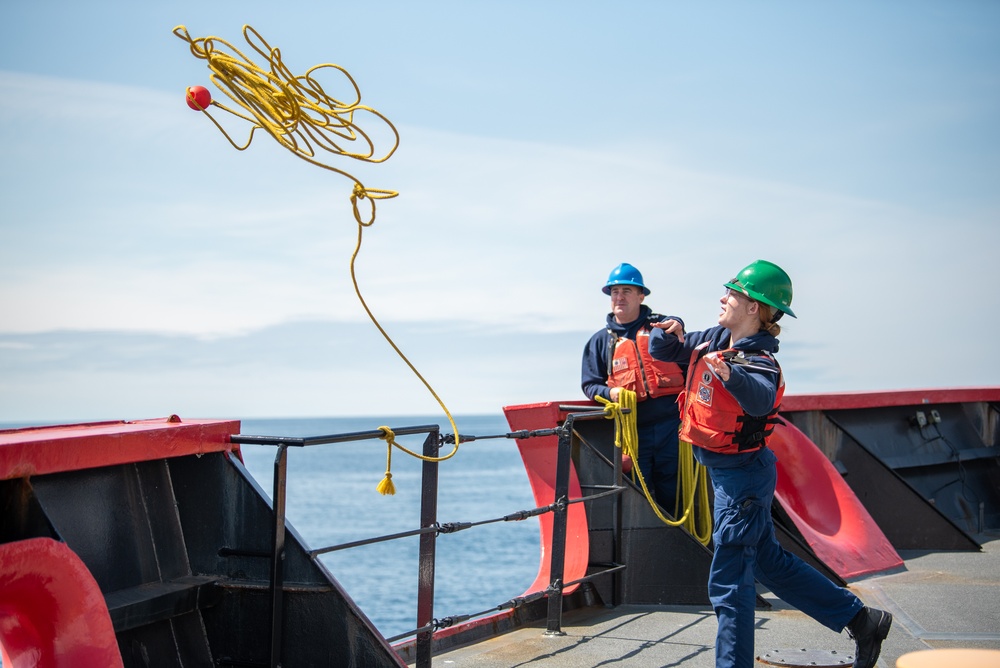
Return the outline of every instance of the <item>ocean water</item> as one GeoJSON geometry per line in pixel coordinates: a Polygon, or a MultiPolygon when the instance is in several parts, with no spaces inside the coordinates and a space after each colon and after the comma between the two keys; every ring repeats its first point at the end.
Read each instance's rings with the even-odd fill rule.
{"type": "MultiPolygon", "coordinates": [[[[311,549],[419,528],[421,461],[393,447],[392,472],[397,494],[385,497],[375,490],[386,470],[386,442],[378,440],[288,449],[286,519],[311,549]]],[[[490,609],[523,593],[534,579],[539,567],[540,543],[537,517],[517,522],[497,522],[437,537],[434,617],[476,613],[490,609]]],[[[515,441],[503,438],[463,443],[455,455],[439,465],[438,523],[488,520],[536,507],[515,441]]],[[[386,638],[416,629],[419,538],[415,536],[326,554],[318,557],[386,638]]],[[[394,428],[439,424],[443,433],[450,433],[450,425],[444,417],[434,418],[395,417],[377,418],[248,419],[241,422],[243,434],[273,436],[319,436],[372,430],[384,425],[394,428]]],[[[245,465],[266,493],[271,495],[275,448],[271,446],[241,446],[245,465]]],[[[455,416],[460,434],[480,436],[506,434],[510,429],[503,415],[455,416]]],[[[424,435],[397,438],[408,449],[421,453],[424,435]]],[[[452,451],[446,444],[440,454],[452,451]]]]}

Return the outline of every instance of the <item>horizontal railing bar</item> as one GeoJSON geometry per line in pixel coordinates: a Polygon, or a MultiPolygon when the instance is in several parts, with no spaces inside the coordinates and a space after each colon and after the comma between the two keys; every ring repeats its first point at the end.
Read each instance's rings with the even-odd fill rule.
{"type": "Polygon", "coordinates": [[[473,522],[460,522],[440,523],[434,526],[346,543],[315,549],[309,552],[311,558],[331,552],[381,542],[430,533],[446,534],[453,533],[466,529],[487,524],[505,521],[518,521],[553,511],[556,504],[548,506],[527,510],[518,511],[501,517],[473,522]]]}
{"type": "Polygon", "coordinates": [[[512,599],[486,610],[475,613],[450,616],[432,620],[432,622],[421,627],[386,639],[390,644],[407,637],[422,633],[446,628],[473,618],[508,609],[515,609],[533,601],[543,598],[551,593],[548,588],[528,595],[512,599]]]}
{"type": "MultiPolygon", "coordinates": [[[[355,441],[380,439],[385,435],[381,429],[307,437],[269,436],[236,434],[230,436],[231,442],[236,444],[259,445],[282,445],[300,447],[355,441]]],[[[561,428],[533,430],[521,430],[502,434],[479,436],[459,434],[460,442],[503,438],[508,439],[523,439],[546,436],[557,435],[561,432],[561,428]]],[[[439,425],[422,425],[411,427],[391,428],[395,436],[426,434],[440,430],[439,425]]],[[[588,411],[584,413],[575,415],[576,419],[593,419],[607,416],[604,410],[587,410],[591,407],[561,407],[561,409],[574,408],[588,411]]],[[[442,434],[443,442],[454,443],[454,434],[442,434]]],[[[622,412],[628,412],[627,408],[622,412]]]]}
{"type": "MultiPolygon", "coordinates": [[[[478,436],[459,434],[459,438],[462,443],[480,440],[497,439],[526,439],[530,438],[557,435],[561,432],[561,428],[547,428],[549,429],[527,430],[521,430],[499,434],[478,436]]],[[[454,434],[447,433],[442,435],[444,442],[449,444],[454,442],[454,434]]]]}
{"type": "MultiPolygon", "coordinates": [[[[608,414],[605,408],[590,406],[559,405],[559,410],[575,414],[574,419],[591,419],[597,416],[605,417],[608,414]]],[[[622,414],[628,414],[632,410],[628,408],[620,408],[622,414]]]]}
{"type": "MultiPolygon", "coordinates": [[[[281,445],[302,447],[325,444],[377,439],[381,439],[385,434],[381,429],[310,437],[284,437],[249,435],[238,434],[230,436],[231,442],[238,444],[269,445],[281,445]]],[[[391,428],[394,435],[399,436],[426,434],[439,431],[439,427],[435,425],[423,425],[419,426],[396,428],[391,428]]]]}
{"type": "Polygon", "coordinates": [[[418,529],[361,540],[315,549],[309,552],[310,558],[314,558],[319,555],[335,551],[371,544],[431,533],[436,533],[440,530],[438,526],[431,526],[418,529]]]}
{"type": "MultiPolygon", "coordinates": [[[[472,522],[465,521],[459,522],[440,523],[434,526],[349,542],[316,549],[309,552],[310,557],[314,558],[319,555],[360,546],[431,533],[445,534],[454,533],[466,529],[499,522],[519,521],[554,511],[559,506],[558,502],[549,505],[528,510],[517,511],[500,517],[472,522]]],[[[567,505],[593,500],[621,493],[626,488],[617,486],[604,487],[606,491],[565,501],[567,505]]],[[[223,547],[230,554],[236,553],[223,547]]]]}
{"type": "Polygon", "coordinates": [[[573,581],[562,584],[563,589],[593,580],[597,577],[613,573],[619,571],[627,569],[627,565],[619,564],[597,572],[592,573],[573,581]]]}
{"type": "MultiPolygon", "coordinates": [[[[564,509],[568,505],[621,494],[626,487],[618,485],[590,485],[587,489],[604,490],[598,493],[569,500],[564,495],[550,505],[477,522],[436,523],[432,526],[315,549],[308,552],[310,558],[336,551],[408,537],[430,534],[444,534],[502,521],[516,521],[564,509]]],[[[472,618],[519,606],[554,594],[559,594],[566,588],[625,569],[626,565],[616,565],[565,584],[556,581],[545,590],[513,599],[492,608],[480,612],[435,619],[420,628],[386,639],[391,643],[410,636],[448,627],[472,618]]],[[[230,436],[230,442],[241,445],[263,445],[304,447],[318,445],[384,439],[387,431],[381,429],[308,437],[280,437],[236,434],[230,436]]],[[[608,414],[605,409],[592,406],[559,406],[560,410],[570,413],[566,427],[537,430],[522,430],[495,435],[479,436],[458,435],[459,442],[502,438],[522,440],[538,436],[558,435],[561,439],[574,420],[606,419],[608,414]]],[[[439,425],[423,425],[391,429],[394,436],[441,433],[439,425]]],[[[264,556],[254,551],[222,547],[218,553],[222,556],[264,556]]],[[[442,442],[454,442],[455,435],[440,436],[442,442]]],[[[582,439],[590,448],[594,447],[582,439]]]]}
{"type": "Polygon", "coordinates": [[[565,503],[570,504],[574,504],[597,499],[609,496],[621,494],[626,488],[622,486],[611,486],[607,491],[595,494],[593,494],[569,500],[565,503]]]}

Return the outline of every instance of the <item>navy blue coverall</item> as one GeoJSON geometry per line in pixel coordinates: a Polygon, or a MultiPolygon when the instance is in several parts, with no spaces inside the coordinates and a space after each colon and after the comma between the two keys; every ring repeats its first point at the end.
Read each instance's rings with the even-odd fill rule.
{"type": "MultiPolygon", "coordinates": [[[[636,406],[636,414],[638,437],[638,454],[636,463],[657,503],[669,512],[674,514],[677,482],[679,416],[675,394],[645,400],[636,406]]],[[[591,401],[598,395],[610,401],[610,389],[607,383],[611,340],[622,337],[635,340],[637,332],[648,323],[672,319],[684,323],[679,317],[654,314],[649,306],[641,305],[639,318],[627,324],[619,324],[611,313],[607,314],[606,327],[593,335],[585,346],[582,362],[581,386],[584,393],[591,401]]],[[[679,365],[686,370],[686,360],[679,365]]]]}
{"type": "MultiPolygon", "coordinates": [[[[726,454],[695,447],[694,455],[710,472],[714,493],[714,551],[708,585],[709,596],[717,616],[716,668],[752,668],[754,664],[754,641],[755,579],[781,599],[839,634],[864,605],[851,591],[835,584],[808,564],[782,548],[776,538],[771,515],[771,504],[777,480],[776,466],[777,458],[766,446],[755,451],[736,454],[726,454]]],[[[723,386],[750,416],[766,415],[773,408],[777,390],[778,374],[731,365],[731,377],[723,386]]],[[[691,350],[705,341],[710,341],[706,353],[729,348],[730,331],[718,326],[701,332],[685,333],[683,344],[673,335],[654,328],[648,345],[654,358],[666,361],[690,361],[691,350]]],[[[762,331],[736,342],[733,347],[748,351],[746,355],[752,364],[777,368],[769,357],[750,354],[757,351],[778,352],[778,339],[762,331]]]]}

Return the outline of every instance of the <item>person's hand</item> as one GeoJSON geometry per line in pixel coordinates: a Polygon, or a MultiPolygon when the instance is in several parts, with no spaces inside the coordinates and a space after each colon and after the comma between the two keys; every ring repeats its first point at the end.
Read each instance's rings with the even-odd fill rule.
{"type": "Polygon", "coordinates": [[[621,389],[620,387],[614,387],[609,389],[610,400],[613,402],[617,402],[620,395],[621,389]]]}
{"type": "Polygon", "coordinates": [[[651,326],[663,330],[665,334],[674,334],[682,344],[684,342],[683,327],[677,320],[669,319],[661,322],[651,323],[651,326]]]}
{"type": "Polygon", "coordinates": [[[720,354],[716,353],[713,353],[705,356],[705,360],[711,371],[724,382],[726,382],[730,379],[731,373],[731,369],[728,363],[724,360],[720,354]]]}

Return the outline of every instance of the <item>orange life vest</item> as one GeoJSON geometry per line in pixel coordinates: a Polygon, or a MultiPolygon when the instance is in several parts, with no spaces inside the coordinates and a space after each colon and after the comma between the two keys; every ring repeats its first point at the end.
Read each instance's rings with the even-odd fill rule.
{"type": "Polygon", "coordinates": [[[615,338],[612,333],[613,349],[609,358],[607,386],[618,387],[636,392],[637,401],[662,396],[679,394],[684,388],[684,375],[679,364],[654,359],[650,354],[648,345],[650,329],[647,324],[637,331],[635,340],[622,337],[615,338]]]}
{"type": "Polygon", "coordinates": [[[717,376],[712,372],[704,358],[704,350],[708,346],[707,342],[697,347],[692,354],[688,374],[686,391],[677,399],[682,420],[679,438],[710,451],[731,454],[753,451],[765,446],[768,437],[773,431],[779,406],[784,392],[784,382],[779,369],[778,386],[773,409],[765,416],[749,416],[717,376]]]}

